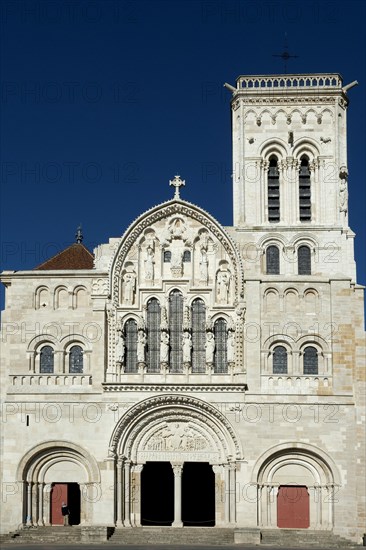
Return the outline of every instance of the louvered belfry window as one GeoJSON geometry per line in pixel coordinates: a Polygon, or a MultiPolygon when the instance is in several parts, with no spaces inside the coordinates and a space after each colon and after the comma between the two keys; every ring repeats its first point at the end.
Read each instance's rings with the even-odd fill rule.
{"type": "Polygon", "coordinates": [[[159,301],[154,298],[147,303],[147,368],[148,372],[160,372],[160,338],[161,333],[160,329],[161,321],[161,311],[159,301]]]}
{"type": "Polygon", "coordinates": [[[69,372],[72,373],[82,373],[83,371],[83,351],[81,347],[82,346],[75,345],[70,348],[69,355],[69,372]]]}
{"type": "Polygon", "coordinates": [[[280,273],[280,259],[279,250],[277,246],[272,245],[267,248],[266,253],[266,273],[269,274],[276,274],[276,275],[280,273]]]}
{"type": "Polygon", "coordinates": [[[309,160],[306,156],[302,156],[301,160],[299,176],[299,209],[300,221],[311,221],[311,183],[309,165],[309,160]]]}
{"type": "Polygon", "coordinates": [[[311,275],[311,251],[309,247],[305,245],[303,245],[298,248],[298,274],[301,275],[311,275]]]}
{"type": "Polygon", "coordinates": [[[227,360],[227,325],[225,319],[218,319],[214,325],[215,346],[214,363],[214,373],[225,373],[228,371],[227,360]]]}
{"type": "Polygon", "coordinates": [[[287,372],[287,351],[285,347],[283,346],[277,346],[274,348],[273,355],[273,373],[276,374],[286,374],[287,372]]]}
{"type": "Polygon", "coordinates": [[[135,320],[131,319],[126,321],[124,328],[125,342],[125,372],[132,373],[137,371],[137,325],[135,320]]]}
{"type": "Polygon", "coordinates": [[[303,373],[309,375],[318,375],[318,353],[316,348],[312,346],[307,346],[304,351],[303,360],[303,373]]]}
{"type": "Polygon", "coordinates": [[[43,346],[40,352],[40,373],[53,373],[54,371],[54,352],[52,347],[50,346],[43,346]]]}
{"type": "Polygon", "coordinates": [[[181,292],[177,290],[173,290],[170,294],[169,299],[169,323],[170,345],[170,368],[171,372],[183,372],[182,340],[183,310],[183,297],[181,292]]]}
{"type": "Polygon", "coordinates": [[[205,372],[206,358],[205,342],[206,338],[205,326],[206,322],[206,310],[204,301],[201,299],[195,299],[192,305],[192,345],[193,343],[192,352],[192,372],[205,372]]]}
{"type": "Polygon", "coordinates": [[[268,222],[280,222],[280,192],[279,179],[278,162],[276,157],[272,156],[269,160],[268,181],[268,222]]]}

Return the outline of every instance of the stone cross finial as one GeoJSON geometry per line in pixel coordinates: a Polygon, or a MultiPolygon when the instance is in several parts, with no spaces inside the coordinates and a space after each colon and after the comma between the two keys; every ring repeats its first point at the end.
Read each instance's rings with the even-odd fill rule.
{"type": "Polygon", "coordinates": [[[175,192],[174,197],[175,199],[179,199],[180,197],[180,190],[179,192],[180,187],[185,186],[185,180],[181,180],[180,176],[179,175],[175,175],[174,179],[169,181],[169,185],[175,187],[175,192]]]}

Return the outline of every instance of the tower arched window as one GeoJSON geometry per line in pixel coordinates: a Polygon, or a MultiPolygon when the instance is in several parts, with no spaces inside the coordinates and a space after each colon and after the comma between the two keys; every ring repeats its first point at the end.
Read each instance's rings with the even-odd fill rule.
{"type": "Polygon", "coordinates": [[[125,347],[125,372],[132,373],[137,371],[137,326],[136,321],[132,319],[128,319],[124,325],[125,347]]]}
{"type": "Polygon", "coordinates": [[[83,373],[83,352],[82,347],[78,345],[75,345],[70,348],[69,353],[69,373],[83,373]]]}
{"type": "Polygon", "coordinates": [[[196,299],[192,304],[192,372],[205,372],[206,356],[205,346],[206,338],[205,328],[206,318],[206,310],[204,301],[201,299],[196,299]]]}
{"type": "Polygon", "coordinates": [[[215,346],[214,361],[214,373],[225,373],[228,371],[227,360],[227,322],[223,319],[218,319],[214,325],[215,346]]]}
{"type": "Polygon", "coordinates": [[[153,298],[147,303],[147,359],[148,367],[147,365],[148,372],[160,372],[160,340],[161,310],[159,302],[157,299],[153,298]]]}
{"type": "Polygon", "coordinates": [[[311,221],[311,181],[310,177],[309,160],[305,155],[301,157],[300,163],[299,182],[299,213],[300,221],[311,221]]]}
{"type": "Polygon", "coordinates": [[[316,348],[312,346],[308,346],[304,349],[303,360],[303,373],[307,375],[318,375],[318,352],[316,348]]]}
{"type": "Polygon", "coordinates": [[[269,274],[276,274],[274,275],[280,274],[280,258],[279,249],[276,245],[272,245],[267,248],[266,253],[266,273],[269,274]]]}
{"type": "Polygon", "coordinates": [[[188,263],[191,262],[191,252],[189,250],[185,250],[183,254],[183,261],[184,263],[188,263]]]}
{"type": "Polygon", "coordinates": [[[40,373],[53,373],[54,371],[54,351],[52,347],[47,345],[41,348],[40,353],[40,373]]]}
{"type": "Polygon", "coordinates": [[[311,251],[309,247],[305,245],[303,245],[298,248],[298,274],[301,275],[311,275],[311,251]]]}
{"type": "Polygon", "coordinates": [[[177,290],[173,290],[170,294],[169,299],[169,323],[170,345],[170,368],[171,372],[183,372],[182,340],[183,310],[183,297],[181,292],[177,290]]]}
{"type": "Polygon", "coordinates": [[[285,347],[283,346],[276,346],[273,351],[273,373],[276,374],[286,374],[287,372],[287,351],[285,347]]]}
{"type": "Polygon", "coordinates": [[[164,252],[163,257],[164,263],[169,263],[171,262],[171,258],[172,254],[170,250],[164,252]]]}
{"type": "Polygon", "coordinates": [[[268,221],[274,223],[280,221],[280,190],[279,179],[278,160],[276,156],[271,156],[269,160],[268,181],[267,187],[268,199],[268,221]]]}

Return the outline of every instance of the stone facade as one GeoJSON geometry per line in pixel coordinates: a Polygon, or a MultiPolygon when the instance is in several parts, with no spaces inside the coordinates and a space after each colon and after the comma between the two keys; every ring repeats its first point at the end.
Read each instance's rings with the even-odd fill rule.
{"type": "Polygon", "coordinates": [[[69,269],[62,258],[31,271],[3,272],[1,278],[6,288],[6,306],[2,319],[1,383],[3,416],[2,531],[7,532],[21,525],[48,525],[55,522],[55,488],[77,484],[81,494],[77,524],[97,526],[135,527],[144,522],[142,480],[147,463],[171,463],[174,492],[171,527],[186,526],[181,494],[185,491],[184,464],[206,463],[214,478],[214,522],[216,526],[246,528],[296,527],[279,500],[304,500],[304,529],[330,531],[360,543],[365,521],[364,460],[365,448],[365,337],[363,325],[363,288],[356,284],[352,231],[348,226],[346,132],[347,93],[338,74],[239,77],[232,90],[234,226],[224,228],[211,215],[180,197],[183,182],[178,175],[171,182],[175,197],[142,214],[122,235],[94,249],[94,267],[69,269]]]}

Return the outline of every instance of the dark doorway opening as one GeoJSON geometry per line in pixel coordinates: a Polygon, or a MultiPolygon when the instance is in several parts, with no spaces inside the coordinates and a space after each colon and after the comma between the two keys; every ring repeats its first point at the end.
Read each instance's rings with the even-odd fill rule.
{"type": "Polygon", "coordinates": [[[147,462],[144,466],[141,475],[141,525],[153,525],[170,526],[174,519],[174,475],[170,462],[147,462]]]}
{"type": "Polygon", "coordinates": [[[80,488],[78,483],[54,483],[52,486],[50,498],[51,498],[51,525],[63,525],[63,517],[61,511],[62,503],[66,503],[69,509],[69,525],[80,525],[80,506],[81,502],[80,495],[80,488]]]}
{"type": "Polygon", "coordinates": [[[277,495],[277,526],[280,528],[292,528],[296,529],[301,528],[308,528],[310,525],[310,511],[309,494],[306,486],[296,486],[280,486],[277,495]]]}
{"type": "Polygon", "coordinates": [[[215,476],[211,464],[204,462],[199,462],[193,463],[189,462],[185,462],[183,467],[182,484],[182,519],[184,526],[204,526],[209,527],[215,525],[215,476]]]}

